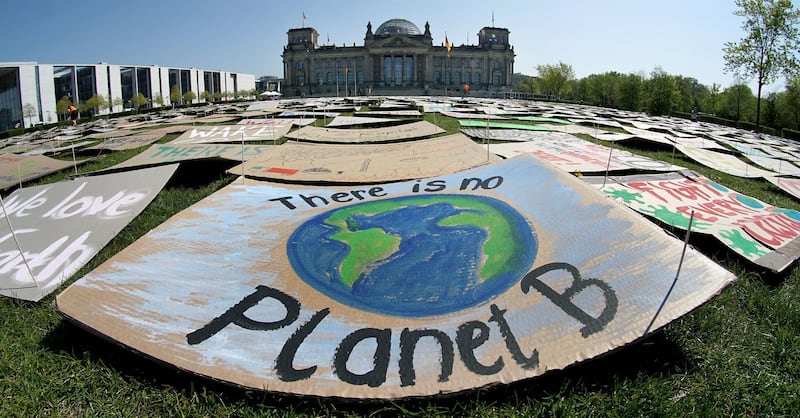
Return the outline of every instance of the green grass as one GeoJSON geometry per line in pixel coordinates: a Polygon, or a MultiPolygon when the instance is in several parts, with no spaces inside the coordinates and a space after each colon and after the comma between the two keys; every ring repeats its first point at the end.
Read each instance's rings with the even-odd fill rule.
{"type": "MultiPolygon", "coordinates": [[[[186,374],[137,355],[93,335],[63,319],[52,307],[54,294],[35,304],[0,297],[0,416],[375,416],[507,417],[528,416],[796,416],[800,408],[800,274],[796,268],[781,276],[763,273],[729,253],[713,240],[693,235],[693,244],[738,275],[739,279],[714,299],[645,339],[603,357],[535,379],[468,392],[444,398],[387,402],[346,402],[326,399],[298,398],[236,388],[186,374]]],[[[172,215],[232,181],[234,176],[220,174],[204,175],[190,165],[155,198],[154,202],[70,281],[84,274],[172,215]]],[[[777,206],[800,209],[798,203],[764,180],[731,177],[695,164],[668,150],[651,151],[636,147],[624,147],[630,151],[686,166],[731,188],[777,206]]],[[[133,151],[105,155],[78,169],[83,173],[108,167],[137,153],[133,151]]],[[[449,132],[458,132],[458,121],[438,115],[435,122],[449,132]]],[[[75,173],[69,170],[42,180],[50,183],[75,173]]],[[[427,113],[424,118],[433,122],[433,116],[427,113]]]]}

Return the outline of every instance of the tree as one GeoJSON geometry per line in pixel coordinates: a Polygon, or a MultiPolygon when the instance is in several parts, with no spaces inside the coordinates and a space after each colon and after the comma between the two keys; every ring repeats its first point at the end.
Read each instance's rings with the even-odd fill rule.
{"type": "Polygon", "coordinates": [[[794,78],[787,80],[785,102],[786,111],[790,114],[793,122],[793,128],[799,130],[800,130],[800,78],[794,78]]]}
{"type": "Polygon", "coordinates": [[[164,101],[164,99],[161,93],[158,93],[153,100],[153,101],[156,105],[157,103],[159,107],[163,107],[164,101]]]}
{"type": "Polygon", "coordinates": [[[570,81],[575,80],[575,74],[571,66],[560,61],[557,65],[538,65],[536,68],[539,74],[539,79],[538,84],[540,91],[544,94],[555,96],[555,98],[559,98],[565,86],[570,81]]]}
{"type": "Polygon", "coordinates": [[[148,103],[148,100],[141,92],[136,95],[134,95],[131,99],[131,103],[137,111],[142,106],[148,103]]]}
{"type": "Polygon", "coordinates": [[[107,100],[101,95],[96,94],[85,102],[85,107],[91,110],[95,114],[99,113],[100,108],[107,100]]]}
{"type": "Polygon", "coordinates": [[[23,117],[27,117],[29,120],[29,126],[33,126],[32,118],[38,115],[37,109],[34,105],[30,103],[26,103],[23,107],[22,112],[23,110],[23,117]]]}
{"type": "Polygon", "coordinates": [[[63,96],[56,104],[56,110],[59,116],[60,115],[64,115],[64,119],[66,119],[66,115],[69,107],[71,103],[71,101],[68,96],[63,96]]]}
{"type": "Polygon", "coordinates": [[[181,93],[180,88],[176,85],[171,88],[169,97],[172,104],[173,109],[174,109],[175,104],[179,102],[183,99],[183,95],[181,93]]]}
{"type": "Polygon", "coordinates": [[[798,72],[798,63],[794,55],[800,46],[800,33],[797,26],[800,21],[800,11],[794,9],[791,0],[736,0],[737,9],[733,14],[746,18],[742,25],[745,35],[739,42],[727,42],[723,48],[726,72],[733,72],[737,75],[746,78],[755,77],[757,87],[756,102],[756,131],[760,126],[760,108],[762,87],[775,81],[779,75],[792,75],[798,72]]]}
{"type": "Polygon", "coordinates": [[[112,102],[112,113],[114,108],[120,108],[120,110],[122,110],[124,106],[124,100],[120,97],[116,97],[118,98],[114,98],[112,102]]]}
{"type": "Polygon", "coordinates": [[[191,105],[192,101],[196,99],[197,96],[196,95],[193,91],[190,90],[183,94],[183,97],[184,101],[190,105],[191,105]]]}
{"type": "Polygon", "coordinates": [[[752,103],[754,98],[751,88],[739,79],[736,84],[732,85],[723,92],[721,100],[720,116],[724,118],[736,121],[744,120],[749,122],[752,109],[752,103]]]}
{"type": "Polygon", "coordinates": [[[668,74],[660,67],[656,67],[651,73],[650,79],[646,82],[647,98],[647,111],[652,114],[657,115],[669,115],[672,111],[677,101],[679,94],[676,86],[674,77],[668,74]]]}
{"type": "Polygon", "coordinates": [[[214,98],[214,94],[211,92],[206,90],[201,93],[201,98],[204,100],[208,103],[209,103],[213,102],[214,98]]]}

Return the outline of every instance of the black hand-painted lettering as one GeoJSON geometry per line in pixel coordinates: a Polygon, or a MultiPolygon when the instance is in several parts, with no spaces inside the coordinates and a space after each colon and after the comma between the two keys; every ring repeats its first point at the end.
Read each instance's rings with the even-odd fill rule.
{"type": "Polygon", "coordinates": [[[345,337],[340,343],[336,350],[334,358],[334,373],[344,382],[356,385],[367,385],[370,387],[378,387],[385,382],[390,358],[391,330],[387,329],[364,328],[355,331],[345,337]],[[375,338],[377,345],[373,359],[373,369],[363,374],[356,374],[347,369],[347,362],[353,350],[357,344],[367,338],[375,338]]]}
{"type": "Polygon", "coordinates": [[[522,291],[527,294],[531,287],[534,288],[550,300],[565,312],[585,325],[580,332],[584,338],[603,329],[615,316],[618,305],[616,293],[608,284],[598,279],[582,279],[579,271],[576,267],[566,263],[551,263],[542,266],[528,273],[520,282],[522,291]],[[596,318],[590,315],[574,304],[571,299],[574,295],[591,286],[595,286],[602,290],[605,300],[605,306],[600,315],[596,318]],[[553,270],[564,270],[570,273],[573,279],[572,285],[560,294],[537,278],[553,270]]]}
{"type": "Polygon", "coordinates": [[[410,386],[415,384],[416,373],[414,367],[414,356],[416,345],[420,338],[425,337],[432,337],[436,339],[440,346],[441,350],[441,371],[438,378],[438,382],[447,382],[453,370],[454,356],[454,351],[453,344],[449,337],[445,332],[433,329],[413,330],[406,328],[401,332],[400,343],[400,349],[399,372],[401,382],[401,386],[410,386]]]}
{"type": "Polygon", "coordinates": [[[459,326],[456,336],[456,341],[462,361],[469,370],[480,375],[489,375],[497,373],[502,370],[504,366],[504,362],[503,358],[499,356],[492,365],[487,366],[479,362],[475,356],[474,350],[480,346],[488,340],[490,328],[485,323],[478,321],[470,321],[459,326]],[[478,330],[477,336],[473,331],[478,330]]]}
{"type": "Polygon", "coordinates": [[[249,330],[261,330],[265,331],[274,330],[287,326],[296,320],[300,311],[300,304],[298,300],[276,289],[265,286],[259,285],[254,293],[247,296],[235,305],[200,329],[187,334],[187,343],[191,345],[199,344],[216,334],[228,325],[232,323],[249,330]],[[246,311],[268,297],[272,298],[280,302],[286,310],[285,316],[281,320],[266,322],[253,320],[245,315],[246,311]]]}
{"type": "Polygon", "coordinates": [[[530,356],[525,356],[522,351],[510,327],[504,317],[504,315],[507,310],[498,308],[494,303],[490,307],[492,314],[489,320],[496,323],[500,327],[500,332],[513,359],[524,369],[531,369],[537,367],[539,363],[538,350],[534,349],[530,356]]]}
{"type": "Polygon", "coordinates": [[[295,369],[293,363],[297,351],[303,342],[313,331],[316,327],[329,313],[329,308],[325,308],[315,313],[310,320],[295,331],[286,341],[275,361],[275,370],[279,379],[286,382],[291,382],[310,378],[316,370],[317,366],[311,366],[304,369],[295,369]]]}

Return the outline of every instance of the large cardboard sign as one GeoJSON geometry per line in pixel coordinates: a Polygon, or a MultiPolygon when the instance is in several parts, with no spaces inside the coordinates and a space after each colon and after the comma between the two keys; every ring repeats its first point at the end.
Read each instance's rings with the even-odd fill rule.
{"type": "Polygon", "coordinates": [[[142,131],[136,133],[130,134],[126,136],[104,139],[99,143],[85,149],[100,150],[109,150],[116,151],[133,149],[152,144],[164,136],[164,134],[160,132],[150,131],[142,131]]]}
{"type": "Polygon", "coordinates": [[[471,168],[500,161],[499,157],[491,154],[461,133],[447,136],[417,141],[386,144],[315,144],[288,142],[249,160],[241,166],[230,168],[229,173],[251,177],[292,182],[367,183],[389,182],[444,175],[471,168]]]}
{"type": "Polygon", "coordinates": [[[522,154],[529,153],[554,165],[566,171],[574,173],[578,172],[582,173],[631,170],[640,171],[676,171],[683,168],[663,161],[640,156],[624,150],[612,148],[586,141],[568,134],[557,132],[532,132],[530,137],[539,139],[520,143],[508,143],[485,145],[491,152],[509,158],[522,154]]]}
{"type": "Polygon", "coordinates": [[[459,124],[464,127],[473,128],[477,127],[482,128],[509,129],[539,131],[550,131],[554,129],[552,126],[523,124],[510,122],[502,122],[469,119],[465,120],[459,120],[459,124]]]}
{"type": "Polygon", "coordinates": [[[752,165],[746,163],[735,156],[728,154],[688,146],[678,145],[676,147],[679,151],[693,160],[700,164],[734,176],[749,178],[766,177],[775,176],[777,173],[761,169],[752,165]]]}
{"type": "Polygon", "coordinates": [[[113,238],[124,227],[148,205],[176,170],[176,165],[124,173],[82,178],[63,182],[17,190],[5,199],[1,210],[6,219],[0,220],[0,294],[25,300],[38,301],[71,277],[113,238]]]}
{"type": "Polygon", "coordinates": [[[277,184],[231,184],[164,223],[59,294],[56,308],[70,320],[134,350],[187,371],[256,390],[346,398],[397,398],[439,395],[534,377],[599,355],[637,340],[702,304],[734,279],[733,275],[689,247],[681,264],[683,243],[571,175],[526,156],[459,173],[416,181],[347,188],[293,188],[277,184]]]}
{"type": "Polygon", "coordinates": [[[275,141],[288,133],[291,128],[291,124],[285,125],[227,125],[194,127],[169,143],[174,144],[185,144],[222,143],[258,141],[275,141]]]}
{"type": "Polygon", "coordinates": [[[345,143],[388,142],[427,137],[445,132],[445,130],[427,121],[416,122],[387,127],[359,129],[321,128],[322,127],[307,126],[286,135],[286,137],[300,140],[318,142],[345,143]]]}
{"type": "Polygon", "coordinates": [[[767,180],[785,192],[793,196],[800,201],[800,179],[796,178],[774,177],[766,177],[766,181],[767,180]]]}
{"type": "Polygon", "coordinates": [[[53,159],[48,157],[39,155],[35,156],[22,156],[14,154],[2,154],[0,157],[0,190],[9,188],[16,185],[20,185],[26,181],[42,177],[48,174],[73,166],[72,162],[53,159]]]}
{"type": "Polygon", "coordinates": [[[691,172],[684,172],[599,179],[583,178],[595,184],[604,183],[603,192],[643,214],[650,216],[670,226],[687,229],[690,218],[694,212],[693,232],[713,235],[733,251],[756,264],[777,272],[784,270],[800,256],[800,212],[773,206],[737,192],[698,174],[691,172]]]}
{"type": "Polygon", "coordinates": [[[235,144],[185,144],[181,145],[169,144],[157,144],[129,159],[105,170],[114,171],[125,168],[166,164],[183,161],[210,159],[223,159],[235,161],[246,161],[261,155],[275,146],[269,145],[235,144]]]}

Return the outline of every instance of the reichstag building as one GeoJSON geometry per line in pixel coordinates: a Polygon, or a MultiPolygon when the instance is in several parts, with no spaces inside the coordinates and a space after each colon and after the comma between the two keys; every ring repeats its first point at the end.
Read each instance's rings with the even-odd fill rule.
{"type": "Polygon", "coordinates": [[[367,23],[363,46],[319,45],[319,33],[312,27],[297,28],[288,30],[288,42],[282,55],[284,67],[284,95],[326,96],[380,94],[461,94],[464,84],[469,84],[470,91],[496,92],[509,89],[513,81],[515,51],[509,42],[509,29],[484,26],[478,33],[478,45],[452,45],[448,39],[435,47],[428,22],[422,31],[413,23],[404,19],[392,19],[383,23],[373,32],[371,23],[367,23]]]}

